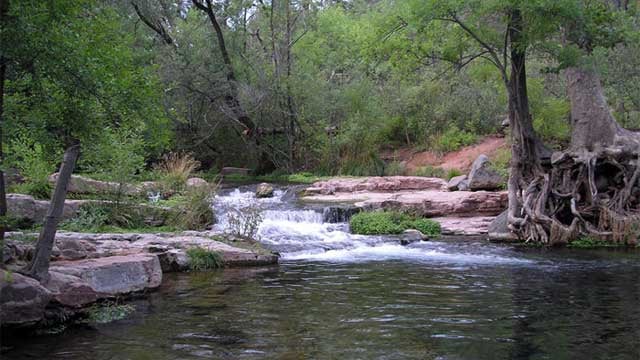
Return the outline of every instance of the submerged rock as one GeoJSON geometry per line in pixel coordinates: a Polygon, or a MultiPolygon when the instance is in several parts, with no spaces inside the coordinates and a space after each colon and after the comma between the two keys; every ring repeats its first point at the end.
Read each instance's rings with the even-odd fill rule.
{"type": "Polygon", "coordinates": [[[339,223],[348,222],[352,216],[362,211],[362,209],[358,207],[352,206],[331,206],[323,208],[323,222],[330,223],[339,223]]]}
{"type": "Polygon", "coordinates": [[[410,229],[406,230],[399,236],[401,245],[408,245],[412,243],[421,241],[426,240],[428,240],[428,237],[418,230],[413,229],[410,229]]]}
{"type": "Polygon", "coordinates": [[[267,198],[272,197],[274,193],[274,189],[273,186],[267,183],[262,183],[257,186],[256,191],[256,197],[259,198],[267,198]]]}
{"type": "Polygon", "coordinates": [[[495,190],[500,188],[503,183],[503,179],[501,175],[491,168],[489,158],[485,155],[480,155],[473,163],[468,179],[469,189],[473,191],[482,190],[495,190]]]}

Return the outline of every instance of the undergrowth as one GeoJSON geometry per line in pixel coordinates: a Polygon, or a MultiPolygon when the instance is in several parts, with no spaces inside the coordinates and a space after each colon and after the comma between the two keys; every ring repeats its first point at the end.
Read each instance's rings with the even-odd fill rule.
{"type": "Polygon", "coordinates": [[[440,235],[441,231],[440,224],[432,219],[421,218],[398,212],[360,212],[352,217],[350,221],[350,228],[352,233],[363,235],[373,235],[400,234],[404,231],[410,229],[415,229],[430,237],[436,237],[440,235]]]}

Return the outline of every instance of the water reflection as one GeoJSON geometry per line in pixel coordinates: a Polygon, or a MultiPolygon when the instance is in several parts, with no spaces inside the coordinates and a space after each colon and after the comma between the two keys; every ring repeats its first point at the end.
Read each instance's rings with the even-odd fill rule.
{"type": "Polygon", "coordinates": [[[540,254],[534,251],[518,254],[535,265],[493,264],[467,264],[463,267],[437,263],[386,261],[355,263],[287,263],[278,268],[254,270],[229,270],[200,274],[180,274],[168,276],[159,291],[136,303],[138,312],[130,319],[95,328],[78,327],[58,336],[40,337],[16,344],[16,350],[2,355],[6,359],[277,359],[640,359],[640,269],[636,254],[568,252],[540,254]]]}

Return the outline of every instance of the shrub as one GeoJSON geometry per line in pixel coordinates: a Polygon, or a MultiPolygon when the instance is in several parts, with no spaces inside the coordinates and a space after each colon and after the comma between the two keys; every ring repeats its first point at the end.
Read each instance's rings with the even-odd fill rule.
{"type": "Polygon", "coordinates": [[[215,215],[212,206],[212,198],[215,193],[217,186],[213,184],[205,186],[193,187],[188,189],[183,196],[175,197],[170,200],[175,205],[174,213],[170,220],[171,225],[184,230],[204,230],[214,223],[215,215]],[[176,198],[176,202],[172,201],[176,198]]]}
{"type": "Polygon", "coordinates": [[[350,221],[350,228],[352,233],[363,235],[374,235],[399,234],[408,229],[416,229],[428,236],[434,237],[439,235],[441,231],[439,223],[429,219],[420,218],[397,212],[361,212],[353,216],[350,221]]]}
{"type": "Polygon", "coordinates": [[[244,238],[255,239],[260,225],[263,220],[260,209],[254,205],[243,207],[244,208],[230,210],[228,214],[228,222],[231,234],[244,238]]]}
{"type": "Polygon", "coordinates": [[[187,153],[170,153],[164,157],[161,163],[157,166],[157,170],[160,172],[161,180],[166,191],[177,192],[184,190],[186,182],[190,176],[200,165],[198,161],[194,159],[192,155],[187,153]]]}
{"type": "Polygon", "coordinates": [[[191,270],[200,271],[211,269],[216,269],[224,267],[224,261],[223,257],[220,253],[202,248],[199,247],[189,248],[186,252],[189,260],[189,265],[191,270]]]}
{"type": "Polygon", "coordinates": [[[8,152],[12,155],[9,162],[18,169],[20,173],[24,178],[25,182],[14,187],[13,191],[28,194],[40,199],[46,199],[50,197],[52,188],[49,183],[48,178],[55,168],[53,164],[48,158],[43,146],[24,136],[20,136],[10,142],[8,152]]]}
{"type": "Polygon", "coordinates": [[[136,229],[138,230],[152,227],[146,224],[148,219],[157,220],[163,223],[167,215],[167,211],[163,209],[139,204],[126,204],[110,202],[91,202],[82,205],[79,210],[76,216],[61,223],[60,228],[68,231],[83,232],[93,232],[116,231],[120,229],[136,229]]]}
{"type": "Polygon", "coordinates": [[[435,149],[442,152],[449,152],[458,150],[462,147],[474,144],[477,140],[477,135],[471,132],[466,131],[462,130],[455,126],[451,126],[442,134],[436,139],[435,145],[435,149]]]}
{"type": "Polygon", "coordinates": [[[405,174],[405,164],[399,161],[393,161],[387,165],[386,166],[384,170],[385,177],[386,176],[400,176],[405,174]]]}
{"type": "Polygon", "coordinates": [[[425,167],[420,167],[413,171],[413,175],[415,176],[428,177],[434,177],[443,178],[445,174],[443,169],[438,167],[428,166],[423,166],[425,167]]]}

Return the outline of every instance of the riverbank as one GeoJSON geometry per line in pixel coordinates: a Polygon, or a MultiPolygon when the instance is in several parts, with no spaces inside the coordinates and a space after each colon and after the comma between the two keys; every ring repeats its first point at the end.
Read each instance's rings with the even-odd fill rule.
{"type": "Polygon", "coordinates": [[[88,307],[95,303],[108,299],[121,298],[154,290],[162,283],[164,273],[190,271],[189,249],[197,248],[221,255],[224,267],[273,265],[278,263],[278,255],[266,250],[256,242],[208,232],[185,232],[178,234],[97,234],[62,232],[57,234],[50,267],[50,279],[42,283],[17,273],[34,254],[34,242],[29,242],[38,234],[8,233],[4,244],[3,261],[6,270],[0,270],[2,327],[31,327],[48,326],[84,315],[88,307]]]}

